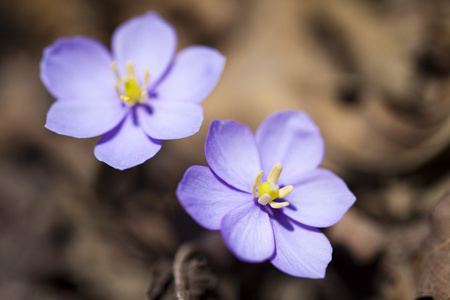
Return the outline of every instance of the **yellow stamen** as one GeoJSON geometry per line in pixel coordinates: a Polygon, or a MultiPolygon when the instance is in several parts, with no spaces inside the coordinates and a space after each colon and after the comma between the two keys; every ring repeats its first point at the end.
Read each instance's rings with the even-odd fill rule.
{"type": "Polygon", "coordinates": [[[267,194],[264,194],[259,197],[258,202],[263,205],[267,205],[271,200],[271,196],[267,194]]]}
{"type": "Polygon", "coordinates": [[[289,205],[290,203],[286,201],[282,202],[273,202],[273,200],[278,199],[284,198],[293,191],[293,186],[289,185],[284,187],[280,189],[276,182],[278,180],[282,170],[282,164],[278,162],[273,168],[269,174],[267,181],[261,183],[263,171],[259,172],[256,177],[253,181],[251,187],[253,197],[259,197],[258,201],[261,205],[265,205],[269,204],[272,208],[277,209],[285,207],[289,205]]]}
{"type": "Polygon", "coordinates": [[[276,183],[281,173],[282,169],[282,165],[283,164],[279,163],[275,165],[271,171],[268,176],[268,182],[276,183]]]}
{"type": "Polygon", "coordinates": [[[289,186],[286,186],[280,189],[279,192],[278,198],[283,198],[290,194],[293,190],[293,186],[291,185],[287,185],[289,186]]]}
{"type": "Polygon", "coordinates": [[[136,81],[136,74],[133,66],[131,62],[132,61],[127,61],[126,64],[127,74],[129,78],[129,80],[133,80],[136,81]]]}
{"type": "Polygon", "coordinates": [[[273,208],[277,209],[285,207],[289,205],[290,203],[286,201],[282,202],[270,202],[269,205],[273,208]]]}
{"type": "Polygon", "coordinates": [[[148,68],[146,68],[144,78],[144,83],[143,88],[146,89],[147,89],[149,81],[148,83],[148,80],[150,76],[150,72],[149,74],[148,68]]]}
{"type": "Polygon", "coordinates": [[[141,96],[139,100],[139,103],[143,104],[147,101],[149,97],[148,98],[148,94],[146,90],[143,90],[141,94],[141,96]]]}
{"type": "Polygon", "coordinates": [[[117,81],[115,84],[115,88],[117,93],[122,100],[128,105],[132,106],[138,103],[145,104],[149,97],[147,91],[148,79],[150,75],[147,68],[145,72],[144,82],[143,87],[139,85],[135,70],[133,65],[130,61],[126,61],[126,69],[127,73],[124,78],[121,77],[117,68],[117,62],[113,62],[111,66],[115,74],[117,81]]]}
{"type": "Polygon", "coordinates": [[[130,97],[125,97],[127,96],[120,95],[120,98],[126,102],[126,103],[131,105],[134,103],[130,103],[130,97]]]}
{"type": "Polygon", "coordinates": [[[116,83],[114,84],[116,92],[120,98],[121,97],[122,97],[121,93],[118,86],[118,83],[116,83]]]}
{"type": "Polygon", "coordinates": [[[117,62],[113,62],[111,66],[111,67],[113,70],[117,80],[117,83],[120,85],[124,84],[122,82],[122,78],[121,78],[117,68],[117,62]]]}
{"type": "Polygon", "coordinates": [[[263,173],[262,169],[258,174],[256,178],[253,180],[252,185],[252,193],[253,197],[255,197],[257,196],[257,192],[256,187],[260,185],[263,174],[263,173]]]}

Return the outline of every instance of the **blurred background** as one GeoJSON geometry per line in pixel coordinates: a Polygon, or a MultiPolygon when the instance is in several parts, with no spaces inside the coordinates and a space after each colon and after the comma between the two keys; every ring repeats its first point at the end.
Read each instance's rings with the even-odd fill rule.
{"type": "Polygon", "coordinates": [[[445,0],[340,0],[297,1],[293,0],[170,0],[163,1],[123,0],[1,0],[0,8],[0,300],[109,300],[176,299],[176,291],[193,299],[268,299],[292,300],[355,299],[450,299],[450,173],[450,2],[445,0]],[[206,165],[202,148],[211,119],[230,119],[247,124],[254,130],[267,115],[281,109],[306,110],[321,129],[326,143],[326,155],[323,165],[343,177],[358,199],[340,223],[324,231],[334,245],[333,259],[323,280],[298,279],[283,274],[269,263],[248,264],[237,261],[224,246],[219,233],[203,230],[184,213],[173,193],[185,170],[192,164],[206,165]],[[121,22],[154,9],[177,28],[180,49],[197,43],[218,48],[228,59],[221,81],[204,103],[205,120],[200,132],[186,140],[164,141],[162,151],[143,165],[121,172],[96,160],[92,152],[98,139],[76,139],[55,134],[44,128],[46,113],[54,100],[39,81],[39,64],[43,48],[60,36],[83,35],[94,37],[109,45],[112,32],[121,22]]]}

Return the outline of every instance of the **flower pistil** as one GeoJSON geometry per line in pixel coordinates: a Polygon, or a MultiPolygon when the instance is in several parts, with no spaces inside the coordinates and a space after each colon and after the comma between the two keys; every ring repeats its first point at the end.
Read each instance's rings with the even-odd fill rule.
{"type": "Polygon", "coordinates": [[[258,197],[258,203],[265,205],[269,204],[273,208],[280,208],[288,206],[289,202],[285,201],[281,202],[273,202],[276,198],[281,199],[285,197],[293,191],[293,186],[291,185],[286,186],[280,189],[276,183],[281,173],[283,167],[281,163],[277,163],[273,168],[269,174],[266,182],[261,182],[263,174],[262,170],[258,173],[255,179],[252,183],[252,194],[254,197],[258,197]]]}
{"type": "Polygon", "coordinates": [[[116,91],[120,98],[127,104],[131,106],[137,103],[145,103],[148,98],[148,92],[147,92],[149,73],[147,68],[145,74],[144,81],[142,86],[139,85],[135,71],[133,65],[131,61],[127,61],[126,65],[127,75],[123,78],[121,77],[117,68],[117,62],[113,62],[111,66],[115,74],[117,81],[115,84],[116,91]],[[122,94],[121,90],[125,91],[122,94]]]}

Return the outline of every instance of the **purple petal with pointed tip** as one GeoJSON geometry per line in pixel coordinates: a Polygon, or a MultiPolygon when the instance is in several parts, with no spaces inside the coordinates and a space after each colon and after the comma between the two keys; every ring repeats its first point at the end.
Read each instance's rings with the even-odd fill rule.
{"type": "Polygon", "coordinates": [[[148,13],[132,18],[121,25],[115,30],[112,39],[112,47],[115,58],[118,64],[117,66],[123,77],[126,73],[126,62],[129,61],[133,64],[139,81],[143,82],[146,69],[148,69],[150,76],[149,80],[150,86],[157,82],[166,71],[173,59],[177,44],[177,39],[176,32],[172,25],[166,21],[155,12],[148,12],[148,13]]]}
{"type": "Polygon", "coordinates": [[[79,37],[65,38],[59,39],[53,44],[45,49],[43,57],[40,64],[40,72],[41,80],[52,95],[57,98],[80,98],[81,101],[85,97],[89,99],[96,97],[104,98],[116,96],[114,85],[115,80],[111,67],[112,59],[107,49],[99,42],[90,38],[78,36],[79,37]]]}
{"type": "Polygon", "coordinates": [[[189,103],[166,101],[157,100],[148,102],[148,105],[137,107],[137,113],[139,122],[145,132],[153,138],[164,140],[183,138],[195,134],[199,130],[203,120],[203,110],[201,106],[193,103],[189,103]]]}
{"type": "Polygon", "coordinates": [[[302,178],[298,182],[294,184],[294,190],[285,199],[291,203],[291,205],[283,209],[283,212],[292,219],[307,225],[317,227],[327,227],[333,225],[339,221],[356,200],[355,196],[351,193],[343,180],[329,170],[322,169],[318,169],[303,174],[302,178]]]}
{"type": "Polygon", "coordinates": [[[135,124],[134,118],[131,112],[123,121],[123,122],[114,129],[104,135],[94,149],[94,153],[98,160],[102,161],[115,168],[122,170],[133,167],[142,163],[155,155],[161,149],[161,141],[153,139],[147,136],[142,129],[142,128],[135,124]]]}
{"type": "Polygon", "coordinates": [[[279,163],[283,163],[283,169],[278,182],[281,184],[289,185],[297,181],[297,178],[304,172],[317,168],[323,159],[324,151],[324,143],[318,128],[305,112],[291,111],[288,110],[275,113],[266,118],[259,127],[256,133],[256,138],[260,150],[264,173],[267,176],[275,164],[279,163]]]}
{"type": "Polygon", "coordinates": [[[235,256],[244,261],[251,262],[260,262],[269,258],[273,255],[275,247],[274,238],[270,219],[265,207],[258,205],[252,200],[243,205],[238,207],[226,214],[222,221],[222,227],[221,232],[225,242],[235,256]]]}
{"type": "Polygon", "coordinates": [[[203,46],[191,46],[178,53],[174,62],[168,74],[157,88],[156,92],[159,98],[166,100],[199,103],[210,93],[217,83],[222,73],[225,62],[225,58],[220,52],[215,49],[203,46]]]}
{"type": "Polygon", "coordinates": [[[215,175],[208,167],[200,166],[191,166],[185,173],[177,188],[177,196],[181,204],[189,215],[202,226],[210,230],[219,230],[224,216],[229,212],[234,209],[245,204],[253,201],[253,197],[248,193],[242,192],[231,187],[215,175]]]}
{"type": "Polygon", "coordinates": [[[261,169],[258,148],[253,134],[249,128],[242,124],[231,121],[212,120],[210,126],[205,145],[205,154],[207,162],[213,171],[223,180],[232,186],[243,191],[251,192],[251,183],[261,169]]]}
{"type": "Polygon", "coordinates": [[[326,268],[332,257],[332,247],[325,235],[316,228],[306,226],[289,220],[281,212],[275,211],[275,219],[272,219],[272,226],[275,238],[276,250],[275,254],[271,261],[273,265],[282,271],[293,276],[318,279],[325,277],[326,268]]]}

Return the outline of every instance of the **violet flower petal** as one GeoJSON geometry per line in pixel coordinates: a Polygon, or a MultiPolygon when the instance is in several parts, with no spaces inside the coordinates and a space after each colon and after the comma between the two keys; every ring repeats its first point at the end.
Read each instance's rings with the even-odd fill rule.
{"type": "Polygon", "coordinates": [[[116,29],[112,37],[112,47],[115,58],[117,61],[117,66],[122,75],[127,73],[125,67],[128,60],[134,65],[138,80],[143,81],[147,67],[150,75],[149,82],[150,87],[161,78],[168,68],[174,56],[177,45],[177,39],[176,32],[172,25],[159,16],[156,12],[148,12],[148,13],[132,18],[121,25],[116,29]]]}
{"type": "Polygon", "coordinates": [[[156,92],[159,98],[166,100],[180,101],[184,101],[196,103],[200,103],[210,93],[217,83],[222,73],[225,62],[225,58],[220,52],[215,49],[203,46],[191,46],[178,53],[172,66],[170,71],[158,87],[156,92]]]}
{"type": "Polygon", "coordinates": [[[124,121],[111,131],[105,134],[100,140],[94,149],[94,153],[97,159],[117,169],[123,170],[140,164],[152,157],[161,149],[161,141],[153,139],[147,136],[142,129],[142,128],[135,124],[132,114],[129,114],[124,120],[124,121]]]}
{"type": "Polygon", "coordinates": [[[243,191],[251,192],[251,183],[261,169],[260,164],[259,152],[257,146],[254,136],[251,130],[245,125],[228,120],[228,121],[213,120],[210,125],[209,131],[205,143],[205,153],[206,159],[213,172],[219,176],[223,180],[232,186],[243,191]]]}
{"type": "Polygon", "coordinates": [[[253,197],[248,193],[242,192],[231,187],[215,175],[208,167],[200,166],[191,166],[185,173],[177,188],[177,196],[181,204],[189,215],[202,226],[210,230],[219,230],[221,227],[222,220],[225,215],[232,210],[249,202],[251,202],[253,197]]]}
{"type": "Polygon", "coordinates": [[[332,257],[332,248],[330,243],[324,234],[315,228],[306,226],[289,220],[278,211],[274,213],[276,219],[272,219],[272,225],[275,238],[276,252],[271,261],[273,265],[282,271],[293,276],[318,279],[325,277],[326,268],[332,257]]]}
{"type": "Polygon", "coordinates": [[[296,183],[294,183],[294,190],[285,199],[291,203],[291,205],[283,209],[283,212],[292,219],[307,225],[317,227],[325,227],[332,226],[340,220],[356,200],[355,196],[351,193],[343,180],[329,170],[321,169],[316,170],[304,173],[302,178],[296,183]]]}
{"type": "Polygon", "coordinates": [[[243,205],[238,207],[226,214],[222,221],[222,227],[221,231],[224,241],[235,256],[244,261],[251,262],[261,262],[271,257],[274,253],[275,245],[273,233],[270,219],[265,207],[260,206],[253,201],[249,201],[243,205]]]}
{"type": "Polygon", "coordinates": [[[264,173],[267,176],[275,164],[282,163],[283,169],[278,182],[281,184],[289,185],[296,181],[299,176],[304,172],[317,168],[323,159],[324,151],[324,143],[318,127],[313,122],[306,113],[297,111],[290,111],[288,110],[275,113],[266,118],[259,127],[256,133],[256,138],[260,150],[264,173]]]}
{"type": "Polygon", "coordinates": [[[147,134],[153,138],[164,140],[182,138],[193,135],[199,130],[203,120],[203,110],[200,105],[192,103],[188,103],[156,100],[149,102],[149,106],[141,106],[137,107],[137,112],[139,123],[147,134]]]}
{"type": "Polygon", "coordinates": [[[47,114],[47,121],[44,127],[59,134],[66,135],[78,138],[88,138],[100,135],[114,128],[124,117],[128,109],[120,101],[120,99],[112,99],[110,98],[104,99],[92,97],[88,99],[69,99],[71,100],[61,99],[57,100],[51,107],[47,114]]]}
{"type": "Polygon", "coordinates": [[[110,67],[112,59],[108,51],[103,44],[91,38],[78,36],[70,38],[61,38],[55,41],[55,43],[45,49],[40,65],[40,75],[42,81],[50,93],[56,98],[87,98],[90,100],[94,97],[99,97],[103,98],[116,96],[114,88],[114,75],[110,67]]]}

